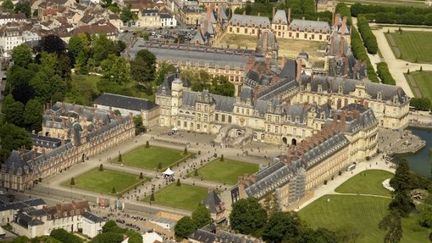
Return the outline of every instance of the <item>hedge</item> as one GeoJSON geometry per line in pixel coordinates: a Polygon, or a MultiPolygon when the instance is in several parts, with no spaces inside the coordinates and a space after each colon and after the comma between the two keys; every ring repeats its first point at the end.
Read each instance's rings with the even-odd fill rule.
{"type": "Polygon", "coordinates": [[[376,38],[372,32],[369,25],[368,20],[363,16],[359,16],[357,20],[358,20],[357,25],[359,29],[359,31],[361,35],[365,46],[369,54],[377,54],[378,50],[378,46],[376,38]]]}
{"type": "Polygon", "coordinates": [[[383,62],[381,62],[377,64],[377,73],[382,82],[386,84],[392,85],[396,85],[396,83],[391,74],[388,68],[388,67],[387,63],[383,62]]]}
{"type": "Polygon", "coordinates": [[[358,32],[354,26],[352,26],[351,29],[351,47],[354,57],[358,60],[367,64],[367,74],[369,79],[373,82],[379,82],[378,76],[376,74],[367,54],[361,38],[358,32]]]}
{"type": "Polygon", "coordinates": [[[425,98],[412,98],[410,101],[410,106],[414,107],[415,109],[425,111],[429,111],[431,107],[431,101],[427,98],[423,97],[425,98]]]}

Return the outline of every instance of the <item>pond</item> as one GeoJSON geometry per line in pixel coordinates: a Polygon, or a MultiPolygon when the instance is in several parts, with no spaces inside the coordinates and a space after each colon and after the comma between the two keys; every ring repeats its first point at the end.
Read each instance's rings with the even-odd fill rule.
{"type": "Polygon", "coordinates": [[[418,152],[414,154],[408,154],[400,155],[397,157],[406,159],[409,163],[411,170],[412,170],[419,175],[424,176],[431,178],[432,156],[432,130],[428,129],[413,128],[409,128],[412,132],[414,134],[418,136],[422,139],[426,141],[426,146],[418,152]]]}

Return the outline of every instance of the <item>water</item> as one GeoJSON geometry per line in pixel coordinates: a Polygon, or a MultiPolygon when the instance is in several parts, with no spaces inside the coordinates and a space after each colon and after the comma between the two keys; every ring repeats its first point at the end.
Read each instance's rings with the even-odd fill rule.
{"type": "Polygon", "coordinates": [[[422,139],[426,141],[426,146],[418,152],[414,154],[410,154],[400,155],[399,157],[406,159],[409,163],[411,170],[419,175],[427,177],[432,178],[431,174],[432,160],[432,130],[423,129],[417,128],[409,128],[412,132],[414,134],[418,136],[422,139]]]}

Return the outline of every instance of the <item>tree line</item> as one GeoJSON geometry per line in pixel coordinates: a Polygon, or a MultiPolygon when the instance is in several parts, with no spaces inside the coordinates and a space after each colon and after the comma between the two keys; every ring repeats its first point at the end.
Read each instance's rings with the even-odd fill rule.
{"type": "Polygon", "coordinates": [[[357,19],[357,25],[365,46],[369,54],[377,54],[378,52],[378,46],[376,38],[372,32],[369,25],[368,20],[363,16],[359,16],[357,19]]]}
{"type": "Polygon", "coordinates": [[[376,5],[365,5],[358,3],[356,3],[351,6],[351,14],[356,17],[360,15],[364,15],[368,19],[375,22],[380,23],[397,24],[420,25],[432,25],[432,9],[428,8],[420,8],[404,6],[400,6],[396,7],[392,6],[376,5]]]}
{"type": "Polygon", "coordinates": [[[367,75],[369,79],[373,82],[377,82],[378,83],[379,81],[378,77],[367,54],[361,38],[357,30],[354,26],[351,26],[351,49],[355,58],[360,61],[367,64],[367,75]]]}
{"type": "Polygon", "coordinates": [[[387,63],[383,62],[381,62],[377,64],[377,73],[383,84],[396,85],[396,83],[389,70],[387,63]]]}

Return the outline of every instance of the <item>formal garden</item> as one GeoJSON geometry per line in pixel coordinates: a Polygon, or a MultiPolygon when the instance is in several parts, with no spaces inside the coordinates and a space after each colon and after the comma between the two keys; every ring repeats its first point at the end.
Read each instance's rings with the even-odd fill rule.
{"type": "Polygon", "coordinates": [[[113,159],[112,162],[134,167],[152,170],[156,170],[160,171],[165,169],[176,165],[181,162],[194,155],[186,150],[181,151],[169,148],[150,145],[146,143],[146,145],[138,147],[124,154],[120,154],[119,157],[113,159]]]}
{"type": "Polygon", "coordinates": [[[111,195],[121,195],[134,187],[145,182],[149,180],[149,178],[144,177],[141,175],[137,175],[115,170],[105,169],[102,165],[98,167],[85,172],[77,177],[65,181],[60,185],[66,187],[99,193],[111,195]]]}
{"type": "Polygon", "coordinates": [[[432,72],[430,71],[415,71],[415,73],[413,69],[409,74],[405,74],[405,75],[410,86],[416,97],[423,97],[432,100],[432,84],[431,86],[432,79],[432,72]]]}
{"type": "MultiPolygon", "coordinates": [[[[382,186],[382,182],[386,179],[392,177],[391,173],[384,171],[372,170],[363,172],[353,177],[335,190],[339,194],[335,195],[325,195],[304,208],[299,213],[301,219],[305,221],[314,228],[324,227],[337,232],[343,232],[357,235],[358,242],[382,242],[387,231],[379,229],[379,224],[384,217],[389,213],[389,204],[392,199],[390,192],[382,186]]],[[[418,214],[412,212],[408,217],[402,218],[401,222],[402,226],[403,237],[401,242],[426,242],[430,231],[421,227],[418,222],[418,214]]]]}
{"type": "Polygon", "coordinates": [[[145,202],[152,203],[163,206],[182,209],[192,211],[207,197],[208,193],[208,188],[202,187],[180,183],[179,183],[174,183],[165,187],[161,190],[157,191],[154,195],[148,195],[144,200],[145,202]]]}
{"type": "Polygon", "coordinates": [[[204,166],[190,173],[190,175],[195,178],[231,185],[236,185],[239,176],[248,175],[252,174],[258,171],[259,167],[258,164],[255,164],[239,161],[234,160],[217,158],[204,166]]]}
{"type": "Polygon", "coordinates": [[[432,42],[430,41],[432,38],[432,31],[406,31],[402,30],[398,31],[387,33],[385,35],[396,57],[397,58],[411,62],[418,63],[432,63],[432,42]]]}

